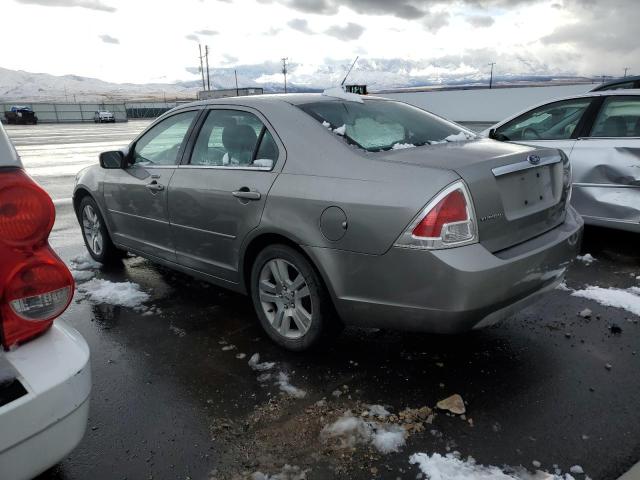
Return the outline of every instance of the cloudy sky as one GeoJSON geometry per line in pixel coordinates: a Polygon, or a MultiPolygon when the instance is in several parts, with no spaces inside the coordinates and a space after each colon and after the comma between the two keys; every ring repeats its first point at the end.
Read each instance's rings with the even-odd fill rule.
{"type": "Polygon", "coordinates": [[[464,0],[449,2],[434,0],[99,0],[2,0],[3,27],[0,31],[0,67],[55,74],[76,74],[116,82],[168,82],[198,79],[198,42],[209,45],[211,67],[227,67],[249,65],[266,66],[262,81],[277,80],[277,63],[281,57],[288,57],[300,76],[323,70],[323,65],[347,64],[357,55],[369,61],[368,65],[401,65],[405,75],[437,77],[477,77],[488,73],[488,62],[496,61],[496,74],[533,74],[622,75],[624,67],[630,67],[632,73],[640,73],[640,43],[637,39],[640,0],[464,0]]]}

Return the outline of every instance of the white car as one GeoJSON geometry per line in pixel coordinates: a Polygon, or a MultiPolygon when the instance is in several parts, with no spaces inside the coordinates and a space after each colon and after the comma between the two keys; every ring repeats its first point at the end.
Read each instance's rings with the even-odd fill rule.
{"type": "Polygon", "coordinates": [[[0,376],[0,478],[4,480],[31,479],[63,459],[78,445],[84,434],[88,416],[91,381],[88,346],[79,333],[57,317],[64,312],[73,297],[74,283],[69,270],[49,246],[48,237],[55,218],[55,209],[49,195],[27,175],[14,148],[0,124],[0,259],[0,376]]]}
{"type": "Polygon", "coordinates": [[[115,123],[115,117],[113,113],[109,111],[97,111],[94,115],[94,122],[97,123],[115,123]]]}
{"type": "Polygon", "coordinates": [[[508,118],[481,133],[493,139],[535,146],[560,148],[569,156],[573,169],[573,190],[571,202],[587,223],[636,232],[640,232],[640,89],[626,89],[594,92],[547,102],[508,118]]]}

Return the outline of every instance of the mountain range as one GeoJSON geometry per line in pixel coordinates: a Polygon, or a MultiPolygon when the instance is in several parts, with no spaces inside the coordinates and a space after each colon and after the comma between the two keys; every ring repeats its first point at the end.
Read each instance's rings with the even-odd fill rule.
{"type": "MultiPolygon", "coordinates": [[[[202,86],[199,70],[187,69],[190,73],[198,76],[198,80],[178,81],[171,83],[153,83],[141,84],[108,82],[94,78],[72,75],[57,76],[45,73],[35,73],[0,68],[0,102],[97,102],[181,100],[195,99],[202,86]]],[[[370,91],[436,86],[487,85],[488,79],[485,74],[435,68],[426,62],[396,59],[364,59],[359,61],[349,77],[347,83],[367,84],[370,91]]],[[[212,89],[225,88],[235,88],[234,69],[237,73],[238,87],[262,87],[267,92],[283,92],[283,77],[280,63],[266,62],[261,64],[211,69],[212,89]]],[[[288,91],[297,92],[319,91],[341,83],[351,62],[334,60],[320,65],[290,64],[288,71],[288,91]]],[[[592,81],[583,77],[543,75],[505,75],[494,77],[494,83],[510,85],[522,83],[566,83],[592,81]]]]}

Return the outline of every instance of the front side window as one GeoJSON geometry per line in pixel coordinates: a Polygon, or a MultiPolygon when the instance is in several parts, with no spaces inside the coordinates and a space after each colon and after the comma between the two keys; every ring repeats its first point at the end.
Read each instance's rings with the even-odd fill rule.
{"type": "Polygon", "coordinates": [[[597,116],[591,131],[591,137],[640,137],[640,97],[621,97],[608,97],[604,102],[597,116]]]}
{"type": "Polygon", "coordinates": [[[542,140],[551,140],[570,139],[591,101],[592,100],[588,98],[556,102],[539,107],[524,114],[496,129],[496,135],[500,140],[511,141],[542,140]]]}
{"type": "Polygon", "coordinates": [[[371,152],[427,145],[448,141],[463,140],[475,137],[472,132],[418,108],[399,102],[379,100],[366,100],[362,103],[343,101],[324,101],[299,105],[299,108],[314,118],[337,135],[341,136],[350,144],[371,152]]]}
{"type": "Polygon", "coordinates": [[[198,135],[191,160],[191,165],[234,167],[240,168],[255,167],[271,169],[277,160],[278,154],[278,148],[271,134],[258,117],[247,111],[214,109],[210,111],[198,135]]]}
{"type": "Polygon", "coordinates": [[[153,127],[138,140],[135,145],[133,158],[135,164],[150,165],[175,165],[179,160],[185,140],[186,135],[198,112],[196,111],[189,111],[174,115],[160,122],[153,127]]]}

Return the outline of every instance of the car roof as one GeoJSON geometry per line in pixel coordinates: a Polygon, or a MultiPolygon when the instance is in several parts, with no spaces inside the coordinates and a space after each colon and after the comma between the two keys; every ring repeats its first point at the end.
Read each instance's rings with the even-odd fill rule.
{"type": "Polygon", "coordinates": [[[3,127],[0,123],[0,167],[15,166],[22,166],[18,155],[3,127]]]}
{"type": "Polygon", "coordinates": [[[629,76],[616,79],[599,85],[595,87],[592,91],[598,91],[603,88],[607,88],[611,86],[633,82],[640,81],[640,75],[636,75],[634,76],[629,76]]]}
{"type": "MultiPolygon", "coordinates": [[[[208,105],[233,105],[246,106],[271,104],[281,102],[297,105],[314,102],[349,101],[340,98],[318,93],[288,93],[286,94],[269,94],[229,97],[215,99],[203,100],[181,105],[178,107],[208,105]]],[[[362,96],[363,100],[380,100],[389,101],[386,98],[370,95],[362,96]]]]}

